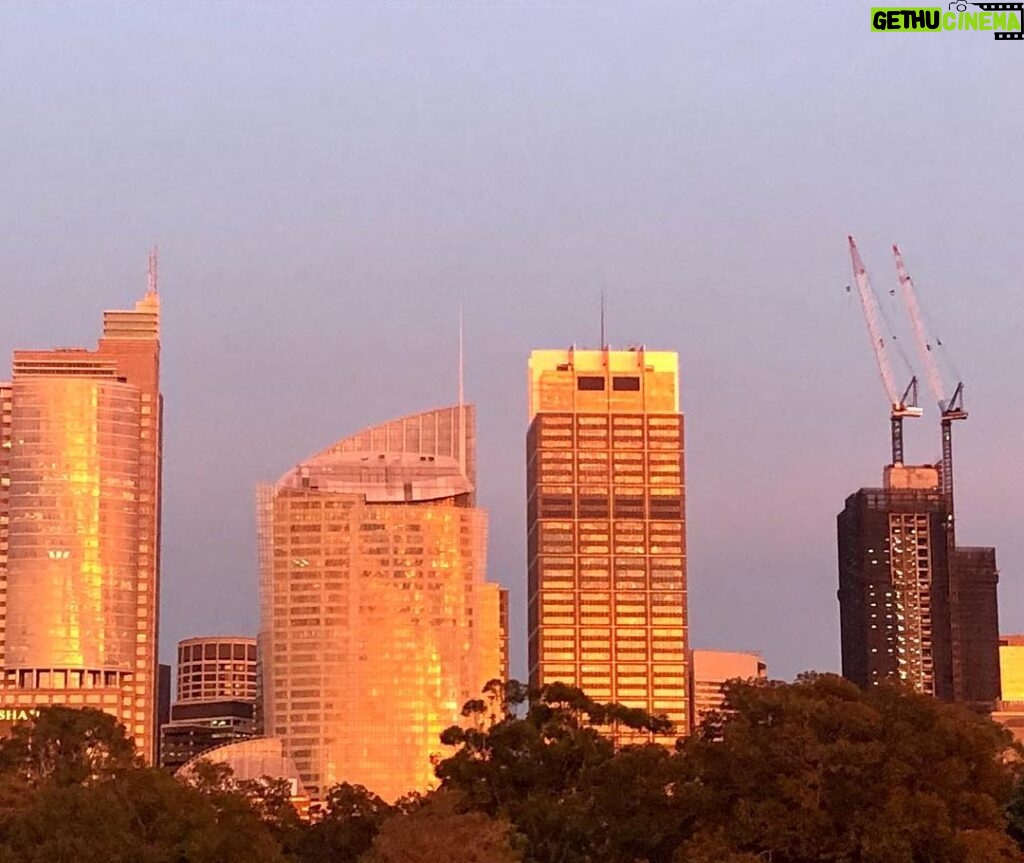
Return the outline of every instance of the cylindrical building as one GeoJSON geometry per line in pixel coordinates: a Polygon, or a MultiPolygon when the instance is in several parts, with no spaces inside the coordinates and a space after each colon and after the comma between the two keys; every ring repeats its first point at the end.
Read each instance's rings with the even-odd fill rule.
{"type": "Polygon", "coordinates": [[[256,639],[247,637],[211,636],[185,639],[178,643],[177,666],[176,703],[220,701],[239,699],[255,701],[257,691],[257,668],[256,639]]]}

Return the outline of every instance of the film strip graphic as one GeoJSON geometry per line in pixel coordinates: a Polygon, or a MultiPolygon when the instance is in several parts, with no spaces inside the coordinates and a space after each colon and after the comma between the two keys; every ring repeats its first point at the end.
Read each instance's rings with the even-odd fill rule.
{"type": "Polygon", "coordinates": [[[1018,18],[1021,22],[1021,32],[995,32],[993,37],[997,40],[1009,40],[1024,41],[1024,2],[971,2],[970,5],[978,7],[987,12],[1007,12],[1014,11],[1018,13],[1018,18]]]}

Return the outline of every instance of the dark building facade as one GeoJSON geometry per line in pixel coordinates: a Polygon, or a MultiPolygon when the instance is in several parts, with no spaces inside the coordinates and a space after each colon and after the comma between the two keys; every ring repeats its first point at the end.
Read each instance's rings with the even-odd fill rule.
{"type": "Polygon", "coordinates": [[[997,574],[994,548],[955,548],[951,499],[941,491],[935,467],[888,466],[883,488],[864,488],[850,496],[838,517],[839,591],[843,675],[864,688],[888,678],[903,680],[918,690],[943,700],[990,704],[999,697],[998,619],[996,593],[997,574]]]}
{"type": "Polygon", "coordinates": [[[985,705],[1000,698],[1001,685],[1000,672],[997,589],[998,572],[994,547],[957,547],[954,554],[955,585],[958,592],[956,599],[961,636],[960,657],[954,659],[964,670],[962,700],[985,705]]]}
{"type": "Polygon", "coordinates": [[[160,742],[161,766],[174,770],[213,748],[255,736],[254,700],[225,700],[221,701],[187,704],[175,703],[171,709],[171,721],[162,727],[160,742]]]}

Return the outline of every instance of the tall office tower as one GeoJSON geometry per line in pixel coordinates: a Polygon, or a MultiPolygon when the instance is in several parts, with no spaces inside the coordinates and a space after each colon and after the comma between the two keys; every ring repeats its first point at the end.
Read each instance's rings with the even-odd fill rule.
{"type": "Polygon", "coordinates": [[[745,681],[767,679],[767,665],[759,654],[747,652],[732,652],[708,650],[694,650],[690,652],[691,661],[690,666],[692,678],[692,723],[695,728],[709,712],[722,710],[724,702],[724,688],[727,682],[738,679],[745,681]]]}
{"type": "Polygon", "coordinates": [[[170,708],[169,722],[162,726],[160,740],[160,762],[162,767],[177,768],[211,748],[255,736],[255,711],[257,692],[257,647],[256,638],[218,636],[188,638],[178,643],[176,697],[170,708]]]}
{"type": "Polygon", "coordinates": [[[676,353],[641,350],[534,350],[529,361],[529,430],[527,435],[529,676],[532,687],[560,681],[581,687],[594,699],[611,700],[669,717],[683,735],[689,724],[688,685],[683,417],[679,410],[678,361],[676,353]]]}
{"type": "Polygon", "coordinates": [[[953,515],[948,496],[942,492],[938,468],[931,466],[886,466],[882,488],[865,488],[850,496],[838,518],[839,562],[839,590],[843,675],[865,688],[886,678],[902,679],[920,691],[947,701],[963,701],[991,705],[999,696],[998,646],[995,550],[956,548],[951,535],[953,515]]]}
{"type": "Polygon", "coordinates": [[[155,260],[151,258],[150,289],[133,310],[104,312],[103,335],[96,350],[15,351],[12,382],[0,386],[0,595],[6,599],[0,646],[3,661],[0,707],[21,711],[52,703],[101,707],[124,723],[146,761],[153,763],[157,683],[157,617],[159,586],[159,525],[162,403],[159,388],[159,302],[155,281],[155,260]]]}
{"type": "Polygon", "coordinates": [[[257,495],[261,557],[261,620],[260,653],[265,734],[282,739],[314,799],[338,782],[361,784],[390,801],[410,791],[423,791],[434,785],[432,758],[442,750],[438,735],[447,727],[462,721],[459,710],[491,680],[500,677],[502,658],[499,586],[485,581],[487,514],[475,506],[476,486],[474,409],[461,405],[421,413],[373,427],[338,442],[300,463],[272,486],[262,486],[257,495]]]}

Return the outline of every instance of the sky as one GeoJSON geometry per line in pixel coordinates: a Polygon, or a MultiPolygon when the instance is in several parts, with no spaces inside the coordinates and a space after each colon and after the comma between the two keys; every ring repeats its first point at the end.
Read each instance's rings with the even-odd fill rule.
{"type": "MultiPolygon", "coordinates": [[[[526,361],[531,349],[598,343],[601,290],[607,290],[609,342],[679,351],[685,415],[691,645],[763,652],[773,678],[839,668],[835,515],[856,488],[878,484],[888,453],[888,407],[851,283],[845,235],[854,233],[885,307],[895,303],[889,245],[899,241],[930,317],[964,380],[970,419],[956,428],[959,541],[998,547],[1002,631],[1024,631],[1024,494],[1020,205],[1024,121],[1016,84],[1024,73],[1024,46],[977,33],[872,34],[869,3],[487,2],[0,3],[0,357],[18,347],[93,346],[104,308],[127,307],[144,292],[148,248],[160,244],[165,430],[162,656],[170,662],[177,639],[207,633],[254,633],[259,625],[253,491],[319,448],[372,424],[456,400],[457,308],[465,306],[466,395],[478,405],[480,500],[491,516],[489,574],[513,591],[513,673],[525,674],[525,501],[526,361]]],[[[925,419],[907,421],[908,461],[936,460],[939,450],[937,411],[924,390],[925,419]]]]}

